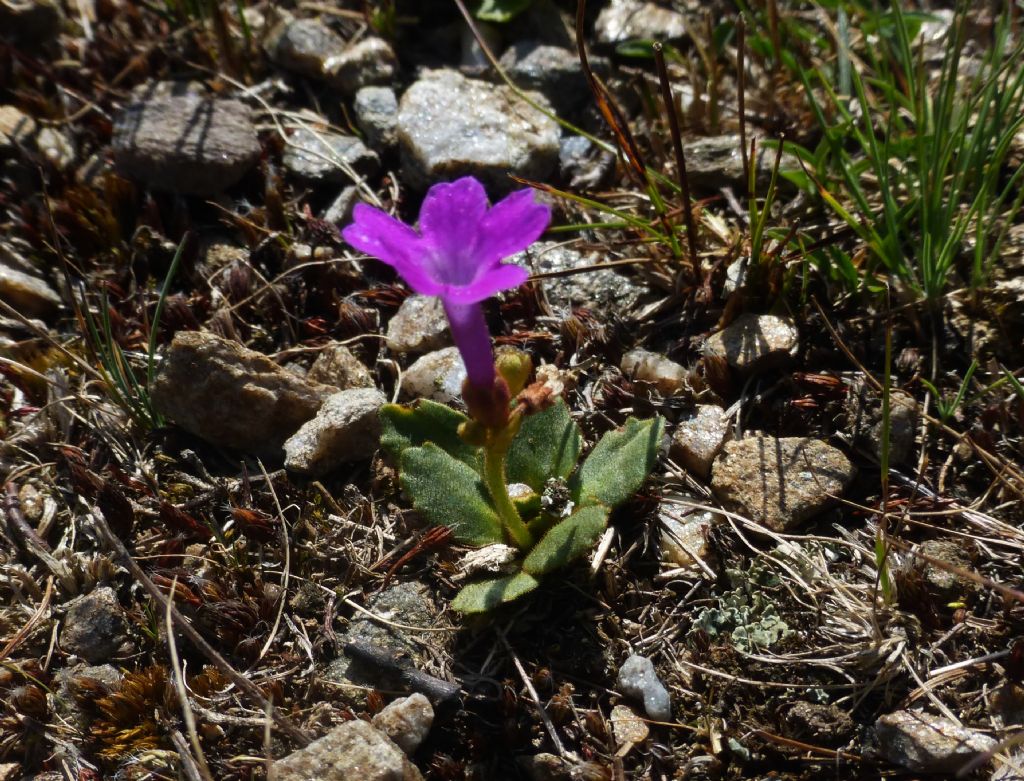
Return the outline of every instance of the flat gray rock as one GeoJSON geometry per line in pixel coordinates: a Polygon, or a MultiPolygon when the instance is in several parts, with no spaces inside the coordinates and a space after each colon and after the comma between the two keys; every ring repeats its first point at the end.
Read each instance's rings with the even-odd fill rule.
{"type": "Polygon", "coordinates": [[[284,444],[286,469],[303,474],[321,476],[343,464],[370,458],[379,445],[381,429],[378,413],[387,398],[375,388],[356,388],[338,392],[328,397],[313,418],[305,423],[284,444]]]}
{"type": "Polygon", "coordinates": [[[323,72],[327,81],[346,95],[352,95],[365,86],[392,83],[398,64],[394,50],[385,40],[375,37],[369,37],[347,46],[342,50],[327,57],[323,63],[323,72]]]}
{"type": "Polygon", "coordinates": [[[31,317],[43,317],[55,311],[61,304],[60,296],[42,277],[24,270],[30,265],[10,247],[0,244],[0,298],[24,315],[31,317]]]}
{"type": "Polygon", "coordinates": [[[110,587],[100,587],[73,602],[69,608],[60,635],[60,646],[66,653],[78,655],[93,665],[102,664],[116,654],[126,638],[127,626],[124,613],[115,593],[110,587]]]}
{"type": "Polygon", "coordinates": [[[126,106],[116,120],[112,145],[114,163],[120,174],[156,189],[203,197],[211,196],[237,183],[257,162],[261,150],[249,107],[236,100],[212,99],[190,94],[158,97],[126,106]]]}
{"type": "Polygon", "coordinates": [[[290,20],[280,24],[269,34],[266,49],[271,59],[280,66],[297,74],[320,80],[326,79],[324,69],[325,62],[333,56],[341,54],[346,49],[346,43],[338,34],[318,20],[310,18],[290,20]]]}
{"type": "Polygon", "coordinates": [[[190,433],[216,445],[230,447],[271,458],[281,458],[283,443],[317,413],[324,400],[338,390],[334,387],[312,383],[283,368],[264,355],[231,341],[206,332],[187,331],[176,334],[157,374],[152,392],[153,404],[158,411],[190,433]]]}
{"type": "Polygon", "coordinates": [[[393,89],[387,86],[366,86],[357,92],[352,103],[357,125],[371,148],[378,150],[392,149],[397,143],[398,101],[393,89]]]}
{"type": "Polygon", "coordinates": [[[727,442],[712,467],[711,486],[715,494],[727,507],[775,531],[786,531],[811,518],[833,503],[851,483],[856,473],[855,467],[842,452],[820,440],[795,437],[778,439],[761,433],[746,438],[727,442]]]}
{"type": "Polygon", "coordinates": [[[268,781],[388,781],[422,781],[422,776],[397,745],[369,723],[356,719],[334,728],[328,734],[286,757],[273,763],[267,775],[268,781]]]}
{"type": "MultiPolygon", "coordinates": [[[[493,195],[507,192],[517,186],[508,177],[509,173],[530,179],[543,180],[553,171],[558,159],[560,128],[554,121],[521,100],[506,86],[466,78],[455,70],[443,69],[426,73],[405,92],[400,100],[397,129],[405,179],[412,187],[424,189],[437,181],[472,175],[483,181],[493,195]]],[[[531,92],[531,98],[544,106],[548,102],[541,94],[531,92]]]]}
{"type": "Polygon", "coordinates": [[[283,156],[283,164],[294,175],[308,182],[315,183],[322,182],[347,183],[352,180],[345,168],[351,168],[358,176],[370,176],[379,169],[379,159],[375,152],[367,148],[359,138],[304,127],[296,130],[289,137],[283,156]]]}
{"type": "Polygon", "coordinates": [[[965,728],[946,718],[915,711],[904,710],[884,715],[877,720],[874,727],[875,753],[887,762],[917,773],[939,774],[952,776],[971,760],[988,751],[996,745],[996,741],[987,735],[965,728]]]}
{"type": "Polygon", "coordinates": [[[794,324],[788,319],[772,315],[743,314],[721,331],[709,337],[704,344],[705,353],[725,359],[730,366],[744,374],[753,373],[786,366],[791,363],[799,347],[799,334],[794,324]]]}

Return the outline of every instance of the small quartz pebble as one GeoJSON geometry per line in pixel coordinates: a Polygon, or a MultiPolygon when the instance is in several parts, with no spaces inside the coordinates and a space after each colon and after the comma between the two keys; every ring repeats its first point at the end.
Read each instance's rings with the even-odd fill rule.
{"type": "Polygon", "coordinates": [[[664,8],[653,2],[645,2],[641,0],[613,0],[601,11],[595,23],[594,32],[600,44],[612,45],[635,39],[675,40],[683,37],[686,32],[685,17],[677,11],[664,8]]]}
{"type": "Polygon", "coordinates": [[[680,506],[667,504],[658,515],[662,531],[660,548],[663,560],[674,566],[688,568],[700,568],[700,562],[706,563],[712,554],[707,537],[715,520],[716,513],[699,511],[692,514],[680,516],[680,506]]]}
{"type": "Polygon", "coordinates": [[[784,366],[791,362],[799,347],[799,335],[795,326],[790,320],[773,315],[743,314],[727,327],[707,339],[703,348],[707,354],[723,358],[737,371],[747,374],[784,366]]]}
{"type": "Polygon", "coordinates": [[[620,704],[613,707],[610,718],[613,732],[616,740],[620,745],[641,743],[649,736],[650,730],[644,721],[627,705],[620,704]]]}
{"type": "Polygon", "coordinates": [[[327,132],[320,132],[307,127],[303,127],[296,130],[288,139],[283,158],[284,166],[296,176],[308,182],[323,182],[346,183],[351,179],[345,168],[350,169],[358,175],[372,175],[379,168],[379,159],[376,153],[369,149],[356,137],[327,132]]]}
{"type": "Polygon", "coordinates": [[[342,464],[361,460],[370,457],[379,444],[381,427],[378,412],[387,399],[376,388],[355,388],[341,391],[328,397],[314,417],[302,425],[297,432],[284,443],[285,466],[292,471],[317,476],[322,475],[342,464]]]}
{"type": "Polygon", "coordinates": [[[434,717],[434,711],[428,699],[422,693],[415,693],[409,696],[394,701],[373,717],[372,722],[373,726],[382,731],[408,755],[416,751],[430,731],[434,717]]]}
{"type": "Polygon", "coordinates": [[[731,427],[723,409],[715,405],[699,405],[689,416],[679,421],[672,436],[670,455],[684,467],[702,479],[707,479],[711,472],[712,464],[731,434],[731,427]]]}
{"type": "Polygon", "coordinates": [[[355,388],[374,388],[373,378],[368,368],[345,346],[339,343],[333,343],[324,347],[306,375],[306,379],[312,382],[333,386],[343,390],[355,388]]]}
{"type": "Polygon", "coordinates": [[[328,734],[272,764],[267,774],[268,781],[422,781],[422,776],[397,745],[387,736],[366,721],[352,720],[332,729],[328,734]]]}
{"type": "Polygon", "coordinates": [[[448,323],[441,298],[433,296],[412,295],[405,299],[399,309],[389,322],[387,332],[387,345],[393,352],[419,354],[441,349],[451,343],[448,323]]]}
{"type": "Polygon", "coordinates": [[[639,655],[630,655],[620,668],[617,679],[617,688],[625,695],[637,701],[643,702],[647,716],[656,721],[666,722],[671,720],[671,705],[669,693],[661,682],[650,659],[639,655]]]}
{"type": "Polygon", "coordinates": [[[684,386],[687,374],[686,369],[681,365],[661,354],[641,349],[634,349],[626,354],[622,359],[620,367],[625,374],[638,380],[653,384],[663,396],[671,395],[684,386]]]}
{"type": "Polygon", "coordinates": [[[462,385],[467,375],[462,359],[456,346],[429,353],[421,357],[402,374],[401,388],[403,395],[409,398],[425,398],[442,403],[450,403],[461,398],[462,385]]]}
{"type": "Polygon", "coordinates": [[[874,728],[876,752],[885,761],[916,773],[954,774],[973,759],[996,746],[995,739],[976,731],[965,728],[946,718],[915,711],[903,710],[881,716],[876,722],[874,728]]]}

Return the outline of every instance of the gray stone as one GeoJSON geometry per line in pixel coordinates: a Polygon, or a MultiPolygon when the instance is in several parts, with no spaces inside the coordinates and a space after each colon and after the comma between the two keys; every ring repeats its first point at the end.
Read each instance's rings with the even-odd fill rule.
{"type": "Polygon", "coordinates": [[[650,659],[634,654],[627,658],[618,671],[617,688],[626,696],[643,703],[648,717],[656,721],[671,721],[671,706],[669,693],[660,680],[650,659]]]}
{"type": "MultiPolygon", "coordinates": [[[[592,99],[591,92],[580,62],[577,52],[563,47],[544,44],[534,41],[521,41],[514,44],[502,55],[500,62],[515,84],[522,89],[535,90],[545,95],[559,114],[568,113],[592,99]]],[[[607,62],[594,57],[590,64],[596,72],[607,72],[607,62]]]]}
{"type": "Polygon", "coordinates": [[[4,246],[0,251],[0,298],[24,315],[31,317],[44,317],[54,312],[61,304],[61,298],[46,281],[38,276],[15,267],[9,262],[16,253],[4,246]]]}
{"type": "Polygon", "coordinates": [[[887,762],[917,773],[942,774],[953,775],[969,762],[993,748],[996,744],[994,738],[960,726],[949,719],[915,711],[904,710],[881,716],[874,725],[874,752],[887,762]]]}
{"type": "Polygon", "coordinates": [[[24,147],[36,132],[37,126],[35,120],[13,105],[2,105],[0,109],[0,153],[11,153],[18,147],[24,147]]]}
{"type": "Polygon", "coordinates": [[[379,169],[379,157],[356,137],[318,131],[304,127],[294,131],[288,140],[283,157],[283,164],[294,175],[308,182],[316,183],[321,182],[348,183],[351,179],[345,168],[351,168],[358,176],[370,176],[379,169]]]}
{"type": "Polygon", "coordinates": [[[663,396],[670,396],[684,387],[687,377],[687,371],[683,366],[661,354],[638,348],[630,351],[623,356],[620,366],[623,373],[629,377],[654,385],[663,396]]]}
{"type": "Polygon", "coordinates": [[[429,353],[416,360],[402,375],[401,386],[402,394],[408,398],[425,398],[442,403],[449,404],[461,399],[461,391],[462,385],[467,376],[462,359],[456,346],[429,353]]]}
{"type": "Polygon", "coordinates": [[[393,89],[386,86],[367,86],[357,92],[354,99],[353,108],[357,125],[371,148],[381,151],[390,149],[397,146],[398,101],[393,89]]]}
{"type": "MultiPolygon", "coordinates": [[[[537,180],[544,180],[554,168],[558,157],[560,128],[553,120],[519,99],[509,87],[466,78],[456,71],[446,69],[428,72],[404,93],[399,103],[398,130],[405,179],[412,186],[423,190],[438,180],[450,179],[469,174],[476,176],[496,195],[516,187],[509,174],[537,180]]],[[[531,99],[546,105],[546,99],[538,93],[530,93],[531,99]]]]}
{"type": "Polygon", "coordinates": [[[120,114],[115,125],[112,150],[116,167],[121,175],[134,179],[156,189],[203,197],[211,196],[237,183],[257,162],[261,150],[249,108],[239,101],[208,98],[188,94],[179,96],[159,97],[129,105],[120,114]]]}
{"type": "Polygon", "coordinates": [[[327,207],[322,216],[323,220],[340,228],[345,226],[352,221],[353,208],[360,200],[360,192],[358,187],[354,185],[345,186],[336,199],[327,207]]]}
{"type": "Polygon", "coordinates": [[[372,722],[375,727],[383,732],[403,750],[410,755],[415,752],[429,734],[434,718],[434,711],[429,701],[423,694],[415,693],[409,696],[395,700],[373,717],[372,722]]]}
{"type": "MultiPolygon", "coordinates": [[[[747,180],[743,165],[740,138],[739,134],[727,134],[684,141],[684,150],[688,179],[692,188],[699,190],[717,192],[723,187],[730,186],[746,192],[747,180]]],[[[764,189],[770,181],[776,158],[776,150],[765,147],[759,140],[755,154],[757,186],[764,189]]],[[[794,156],[784,152],[780,162],[780,170],[800,169],[799,163],[794,156]]],[[[785,188],[788,182],[780,176],[776,184],[785,188]]]]}
{"type": "Polygon", "coordinates": [[[0,0],[0,28],[4,37],[8,37],[21,44],[45,44],[56,38],[59,33],[63,18],[59,3],[54,0],[0,0]]]}
{"type": "Polygon", "coordinates": [[[974,544],[969,541],[961,541],[950,539],[930,539],[915,546],[905,565],[908,570],[914,571],[922,577],[929,592],[938,602],[947,603],[962,599],[977,592],[979,586],[971,579],[959,576],[954,572],[932,563],[927,559],[932,559],[962,570],[973,571],[974,565],[970,554],[974,544]]]}
{"type": "Polygon", "coordinates": [[[608,181],[615,169],[616,157],[611,151],[603,149],[585,136],[567,135],[560,140],[559,157],[559,170],[561,179],[573,189],[593,190],[602,187],[608,181]]]}
{"type": "Polygon", "coordinates": [[[451,344],[451,337],[447,319],[442,302],[439,297],[412,295],[405,299],[399,309],[389,322],[387,330],[387,344],[389,349],[397,353],[408,353],[417,354],[438,350],[451,344]]]}
{"type": "Polygon", "coordinates": [[[704,353],[725,359],[730,366],[744,374],[759,372],[788,365],[796,355],[799,345],[799,334],[795,326],[790,320],[773,315],[744,314],[740,316],[723,330],[709,337],[704,344],[704,353]]]}
{"type": "Polygon", "coordinates": [[[641,0],[611,0],[601,11],[595,23],[594,33],[598,42],[608,45],[614,45],[630,40],[641,39],[676,40],[682,38],[686,32],[685,18],[682,14],[652,2],[645,2],[641,0]]]}
{"type": "Polygon", "coordinates": [[[375,37],[368,37],[346,47],[341,51],[327,57],[323,64],[323,72],[328,82],[346,95],[352,95],[365,86],[391,83],[397,70],[397,58],[393,49],[385,40],[375,37]]]}
{"type": "Polygon", "coordinates": [[[723,409],[715,405],[698,405],[694,411],[678,422],[673,433],[670,454],[672,458],[701,479],[706,479],[710,476],[712,464],[726,442],[730,438],[732,429],[723,409]]]}
{"type": "Polygon", "coordinates": [[[317,19],[298,19],[282,22],[269,34],[266,49],[271,59],[280,66],[297,74],[324,81],[326,77],[324,69],[325,62],[332,56],[339,55],[345,50],[346,44],[340,36],[317,19]]]}
{"type": "Polygon", "coordinates": [[[152,401],[156,410],[191,433],[214,444],[238,449],[271,458],[281,458],[283,443],[304,423],[314,416],[325,399],[338,391],[335,387],[308,382],[281,367],[264,355],[207,332],[178,332],[161,364],[152,392],[152,401]]]}
{"type": "Polygon", "coordinates": [[[127,626],[123,610],[112,588],[100,587],[73,602],[69,607],[60,636],[60,646],[65,652],[79,656],[92,664],[101,664],[116,654],[126,638],[127,626]]]}
{"type": "MultiPolygon", "coordinates": [[[[541,279],[539,284],[550,306],[559,314],[566,315],[575,307],[583,307],[597,311],[610,312],[620,315],[627,313],[638,305],[645,293],[645,289],[630,278],[609,269],[598,269],[572,274],[541,279]]],[[[563,272],[598,264],[600,258],[595,255],[584,255],[573,249],[554,242],[535,242],[529,249],[512,257],[509,261],[525,266],[536,274],[563,272]]]]}
{"type": "Polygon", "coordinates": [[[422,776],[397,745],[367,722],[355,719],[336,727],[323,737],[271,765],[267,775],[268,781],[352,781],[355,777],[362,781],[422,781],[422,776]]]}
{"type": "Polygon", "coordinates": [[[370,458],[379,445],[381,428],[378,412],[387,399],[377,388],[356,388],[338,392],[328,397],[313,419],[308,421],[284,443],[286,469],[308,475],[321,476],[343,464],[370,458]]]}
{"type": "Polygon", "coordinates": [[[818,745],[835,746],[845,743],[856,727],[847,711],[834,704],[824,704],[805,701],[796,701],[786,706],[782,714],[782,722],[785,735],[793,739],[818,745]]]}
{"type": "Polygon", "coordinates": [[[345,345],[338,343],[330,343],[323,348],[305,376],[308,381],[326,385],[330,385],[342,390],[357,388],[372,388],[376,385],[369,370],[345,345]]]}
{"type": "Polygon", "coordinates": [[[820,440],[795,437],[778,439],[761,433],[726,443],[712,467],[711,486],[716,495],[727,507],[775,531],[786,531],[813,517],[834,502],[852,482],[857,470],[842,452],[820,440]]]}

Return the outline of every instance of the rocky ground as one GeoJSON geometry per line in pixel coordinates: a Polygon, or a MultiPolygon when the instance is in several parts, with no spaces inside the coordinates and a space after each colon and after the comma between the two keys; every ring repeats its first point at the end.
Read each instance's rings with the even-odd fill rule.
{"type": "MultiPolygon", "coordinates": [[[[949,776],[976,759],[970,778],[1024,779],[1024,754],[989,752],[1024,720],[1022,568],[1024,390],[1012,381],[1024,364],[1024,225],[1014,225],[984,287],[965,293],[966,258],[937,306],[840,288],[800,251],[815,242],[858,247],[809,195],[779,182],[764,263],[754,265],[745,168],[764,194],[777,156],[763,144],[746,160],[741,139],[786,137],[812,147],[818,132],[800,84],[752,48],[739,57],[733,2],[590,1],[582,14],[587,69],[577,52],[575,3],[536,0],[509,22],[467,22],[452,2],[259,3],[0,0],[0,461],[5,483],[0,535],[0,780],[113,779],[768,779],[949,776]],[[464,371],[438,302],[410,295],[386,267],[352,252],[337,234],[361,201],[413,220],[429,184],[469,172],[496,198],[531,181],[556,209],[552,231],[518,259],[534,277],[486,308],[497,345],[531,354],[538,378],[565,398],[590,443],[631,416],[665,416],[669,431],[654,478],[621,510],[594,555],[520,602],[470,621],[447,608],[464,579],[461,549],[426,527],[399,493],[394,468],[379,452],[378,408],[388,400],[426,398],[458,406],[464,371]],[[677,160],[651,49],[635,43],[657,37],[674,45],[667,67],[679,110],[691,203],[665,184],[661,207],[638,178],[637,158],[675,182],[677,160]],[[941,413],[921,377],[962,400],[941,413]],[[889,346],[892,392],[882,401],[889,346]],[[596,100],[587,73],[608,86],[596,100]]],[[[819,8],[786,2],[782,20],[827,32],[831,17],[819,8]]],[[[920,35],[941,48],[951,14],[941,6],[920,35]]],[[[821,58],[816,37],[796,54],[821,58]]]]}

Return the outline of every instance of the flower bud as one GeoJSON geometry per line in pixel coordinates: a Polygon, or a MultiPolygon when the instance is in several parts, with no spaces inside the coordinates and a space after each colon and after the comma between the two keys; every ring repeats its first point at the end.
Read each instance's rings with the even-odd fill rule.
{"type": "Polygon", "coordinates": [[[514,349],[503,349],[498,351],[496,358],[496,368],[499,375],[506,381],[511,395],[516,396],[526,385],[533,370],[533,363],[531,357],[525,352],[514,349]]]}

